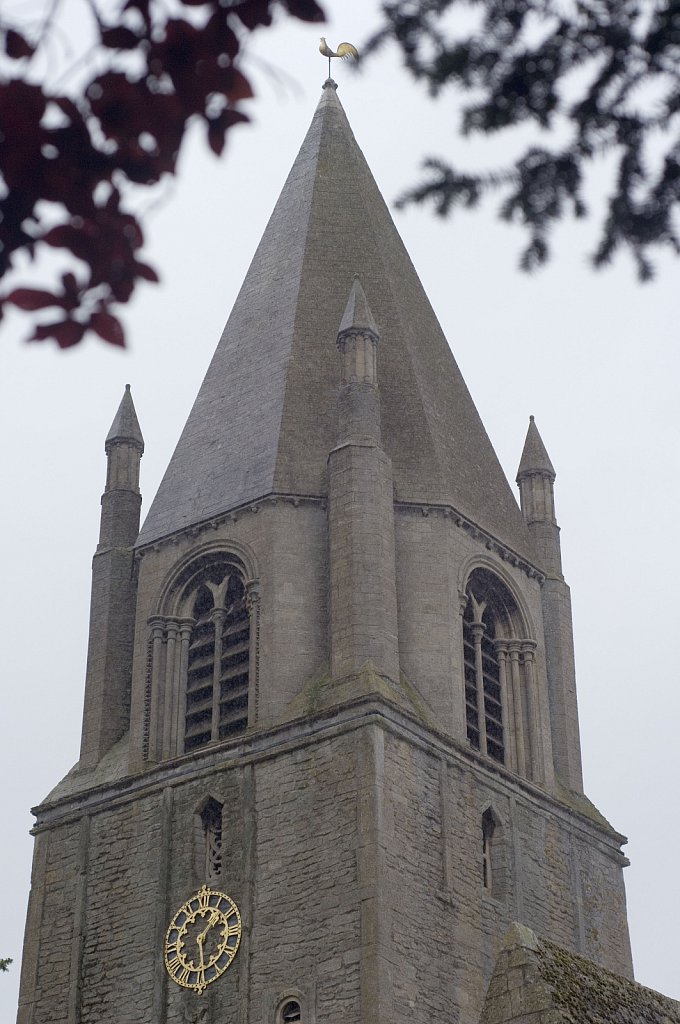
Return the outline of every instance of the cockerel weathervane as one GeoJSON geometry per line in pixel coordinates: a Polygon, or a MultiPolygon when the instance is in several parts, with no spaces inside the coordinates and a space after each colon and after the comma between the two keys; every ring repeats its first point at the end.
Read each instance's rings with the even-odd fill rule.
{"type": "Polygon", "coordinates": [[[357,60],[359,55],[357,48],[352,44],[348,42],[343,42],[339,44],[336,51],[332,50],[328,45],[325,38],[321,37],[319,46],[319,50],[322,55],[328,58],[329,70],[328,74],[329,80],[331,77],[331,58],[335,57],[346,60],[351,58],[357,60]]]}

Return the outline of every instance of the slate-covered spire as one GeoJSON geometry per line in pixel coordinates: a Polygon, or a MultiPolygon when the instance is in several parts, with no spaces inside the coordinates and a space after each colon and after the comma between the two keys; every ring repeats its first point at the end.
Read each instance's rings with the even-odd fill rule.
{"type": "Polygon", "coordinates": [[[355,274],[359,276],[384,340],[381,355],[381,428],[383,448],[392,458],[395,490],[402,501],[448,503],[521,555],[530,557],[531,545],[522,516],[436,318],[338,100],[335,83],[328,81],[305,139],[259,245],[194,406],[140,534],[140,546],[274,493],[326,496],[326,461],[336,441],[337,360],[328,340],[336,337],[355,274]]]}
{"type": "Polygon", "coordinates": [[[328,458],[328,500],[331,642],[331,674],[334,680],[356,675],[367,665],[396,684],[399,680],[399,668],[395,550],[394,491],[391,460],[380,444],[380,399],[377,371],[378,331],[359,279],[355,277],[337,335],[337,346],[341,359],[341,380],[338,396],[338,442],[328,458]]]}
{"type": "Polygon", "coordinates": [[[99,542],[93,559],[89,638],[80,764],[86,768],[94,767],[101,758],[124,733],[129,721],[130,683],[136,602],[136,581],[134,571],[134,545],[139,529],[141,498],[139,487],[139,472],[144,443],[131,395],[130,385],[126,385],[124,394],[106,438],[107,478],[102,500],[99,542]]]}
{"type": "Polygon", "coordinates": [[[537,561],[546,575],[541,588],[547,674],[551,711],[551,735],[556,774],[565,785],[577,791],[582,791],[582,772],[576,690],[573,634],[570,592],[562,574],[560,530],[555,517],[554,484],[556,473],[534,420],[531,416],[517,475],[522,510],[534,547],[537,561]]]}

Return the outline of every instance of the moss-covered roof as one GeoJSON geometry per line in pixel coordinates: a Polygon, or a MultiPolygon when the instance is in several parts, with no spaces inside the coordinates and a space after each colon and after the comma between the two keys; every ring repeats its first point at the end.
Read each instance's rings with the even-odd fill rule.
{"type": "Polygon", "coordinates": [[[548,940],[540,939],[526,926],[514,922],[508,930],[489,985],[481,1017],[481,1024],[555,1024],[680,1024],[680,1003],[613,972],[548,940]]]}
{"type": "Polygon", "coordinates": [[[536,952],[541,977],[552,989],[555,1008],[561,1009],[563,1021],[575,1024],[671,1024],[680,1023],[680,1003],[655,991],[614,973],[549,941],[539,939],[536,952]]]}

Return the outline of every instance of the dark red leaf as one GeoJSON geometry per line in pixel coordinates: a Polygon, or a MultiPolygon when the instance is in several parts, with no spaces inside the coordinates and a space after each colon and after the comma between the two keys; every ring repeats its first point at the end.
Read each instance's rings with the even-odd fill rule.
{"type": "Polygon", "coordinates": [[[64,304],[63,299],[47,291],[43,290],[28,288],[17,288],[8,294],[6,301],[10,302],[22,310],[31,311],[47,308],[53,306],[59,306],[63,308],[64,304]]]}
{"type": "Polygon", "coordinates": [[[45,340],[49,338],[54,338],[57,342],[60,348],[66,348],[76,344],[81,340],[85,331],[84,325],[71,320],[66,320],[54,323],[38,325],[35,330],[29,341],[39,340],[45,340]]]}
{"type": "Polygon", "coordinates": [[[79,303],[80,295],[77,281],[73,273],[68,272],[62,275],[63,295],[63,305],[65,309],[70,310],[76,309],[79,303]]]}
{"type": "Polygon", "coordinates": [[[54,247],[62,247],[70,249],[73,253],[81,258],[86,257],[89,244],[86,240],[82,231],[75,227],[69,224],[64,224],[56,226],[48,231],[42,238],[45,243],[54,247]]]}
{"type": "Polygon", "coordinates": [[[130,29],[124,26],[102,28],[100,39],[103,45],[111,49],[130,50],[137,48],[141,41],[139,36],[130,29]]]}
{"type": "Polygon", "coordinates": [[[234,10],[234,12],[248,29],[253,29],[260,25],[270,25],[272,20],[271,14],[269,9],[270,5],[269,0],[246,0],[246,2],[240,4],[234,10]]]}
{"type": "Polygon", "coordinates": [[[253,96],[253,92],[249,82],[240,71],[233,69],[231,72],[231,83],[228,89],[228,97],[231,102],[236,102],[240,100],[251,98],[253,96]]]}
{"type": "Polygon", "coordinates": [[[111,344],[123,347],[125,346],[125,340],[123,328],[119,320],[111,314],[104,311],[100,311],[93,314],[90,319],[89,327],[97,333],[102,338],[111,344]]]}
{"type": "Polygon", "coordinates": [[[223,151],[225,143],[225,128],[213,122],[209,122],[208,133],[208,142],[210,147],[217,156],[221,155],[223,151]]]}
{"type": "Polygon", "coordinates": [[[11,141],[15,138],[24,144],[28,132],[32,137],[37,130],[46,108],[46,98],[40,86],[30,84],[18,78],[2,84],[0,91],[0,121],[5,138],[11,141]]]}
{"type": "Polygon", "coordinates": [[[34,52],[35,48],[19,33],[13,29],[8,29],[5,40],[5,49],[8,57],[12,59],[20,59],[30,57],[34,52]]]}
{"type": "Polygon", "coordinates": [[[135,263],[135,268],[139,276],[148,281],[156,283],[159,282],[159,277],[155,269],[148,265],[138,262],[135,263]]]}
{"type": "Polygon", "coordinates": [[[219,9],[209,18],[205,26],[206,37],[214,41],[213,51],[217,56],[224,54],[233,60],[239,50],[239,42],[236,34],[229,25],[228,20],[229,12],[224,9],[219,9]]]}
{"type": "Polygon", "coordinates": [[[224,149],[226,131],[235,124],[249,121],[247,116],[241,112],[230,108],[226,108],[213,118],[208,118],[208,141],[211,148],[219,157],[224,149]]]}
{"type": "Polygon", "coordinates": [[[314,22],[322,22],[326,20],[324,12],[320,6],[313,0],[284,0],[284,5],[291,15],[305,21],[314,22]]]}

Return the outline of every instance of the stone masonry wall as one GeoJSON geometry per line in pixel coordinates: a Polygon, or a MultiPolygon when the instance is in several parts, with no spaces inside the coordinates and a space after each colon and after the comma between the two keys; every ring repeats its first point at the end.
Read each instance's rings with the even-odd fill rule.
{"type": "Polygon", "coordinates": [[[27,935],[27,942],[34,940],[29,962],[25,948],[22,970],[22,990],[19,1007],[18,1024],[66,1024],[69,1018],[70,979],[76,921],[74,913],[80,876],[81,844],[80,826],[77,822],[54,829],[50,835],[42,834],[36,844],[36,866],[40,863],[39,878],[34,871],[32,897],[38,897],[41,905],[31,908],[27,926],[36,929],[37,935],[27,935]]]}
{"type": "Polygon", "coordinates": [[[308,1009],[310,1024],[359,1024],[360,911],[357,887],[357,787],[355,753],[356,733],[295,750],[286,756],[258,765],[255,775],[257,822],[256,884],[254,892],[251,964],[252,1023],[273,1023],[277,997],[287,989],[299,990],[308,1009]]]}
{"type": "Polygon", "coordinates": [[[151,796],[93,816],[90,822],[87,865],[86,900],[83,927],[84,934],[81,971],[81,1010],[77,1024],[99,1024],[121,1020],[121,1007],[125,1007],[130,1019],[149,1020],[155,977],[154,957],[150,954],[156,947],[156,925],[160,891],[161,816],[158,796],[151,796]]]}
{"type": "Polygon", "coordinates": [[[442,758],[418,745],[391,736],[386,743],[386,821],[393,840],[387,862],[385,901],[390,924],[394,964],[394,1000],[390,1020],[393,1024],[447,1020],[476,1024],[503,934],[512,920],[518,920],[569,949],[591,957],[613,970],[631,973],[622,874],[615,847],[586,833],[568,812],[560,813],[550,801],[532,795],[506,777],[467,762],[465,758],[442,758]],[[490,891],[484,888],[482,870],[482,814],[491,805],[498,823],[493,838],[499,885],[490,891]],[[590,929],[598,935],[597,946],[586,934],[590,929]],[[597,902],[591,894],[597,877],[597,902]],[[588,877],[581,866],[588,863],[588,877]]]}
{"type": "Polygon", "coordinates": [[[20,1024],[208,1024],[274,1024],[276,1005],[284,993],[297,993],[309,1024],[476,1024],[503,935],[511,921],[520,921],[544,936],[620,972],[630,973],[621,864],[615,837],[477,755],[432,739],[425,731],[385,709],[383,717],[357,709],[342,719],[293,722],[284,732],[191,756],[147,776],[146,790],[131,799],[113,783],[110,796],[78,821],[41,833],[40,851],[48,881],[39,927],[40,947],[36,960],[35,1015],[30,1015],[32,983],[27,979],[20,1024]],[[234,965],[201,996],[179,988],[165,973],[162,954],[165,931],[174,912],[205,880],[200,813],[209,797],[222,804],[223,860],[219,886],[239,904],[244,933],[234,965]],[[482,814],[491,807],[496,825],[492,841],[493,887],[484,888],[482,869],[482,814]]]}

